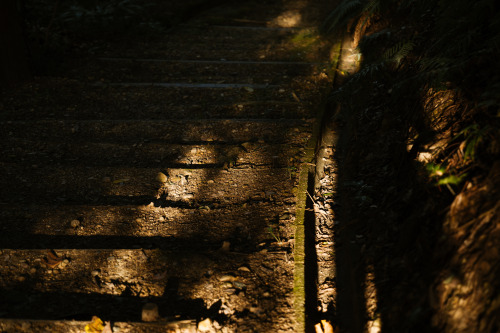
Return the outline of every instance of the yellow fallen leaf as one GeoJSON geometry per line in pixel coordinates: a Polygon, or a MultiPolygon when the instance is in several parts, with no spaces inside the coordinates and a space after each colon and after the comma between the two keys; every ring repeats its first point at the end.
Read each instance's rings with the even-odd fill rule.
{"type": "Polygon", "coordinates": [[[322,319],[321,322],[322,323],[318,323],[315,325],[315,329],[316,333],[335,333],[335,331],[332,325],[326,320],[322,319]]]}
{"type": "Polygon", "coordinates": [[[97,316],[93,316],[91,322],[85,326],[85,332],[88,333],[102,333],[104,329],[104,324],[102,320],[98,317],[97,316]]]}

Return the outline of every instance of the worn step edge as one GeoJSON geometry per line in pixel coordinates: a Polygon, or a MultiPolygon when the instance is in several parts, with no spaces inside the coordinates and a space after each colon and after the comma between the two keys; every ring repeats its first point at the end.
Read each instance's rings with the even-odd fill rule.
{"type": "Polygon", "coordinates": [[[214,64],[230,64],[253,65],[283,65],[306,66],[324,65],[327,66],[331,64],[324,62],[289,61],[268,61],[260,60],[262,61],[242,60],[189,60],[177,59],[147,58],[107,57],[102,57],[98,60],[108,61],[125,62],[125,61],[136,62],[156,62],[175,63],[214,64]]]}
{"type": "MultiPolygon", "coordinates": [[[[32,331],[39,332],[50,330],[50,332],[79,333],[83,332],[85,326],[90,322],[91,318],[87,321],[65,320],[46,320],[24,319],[18,319],[0,318],[0,330],[4,333],[9,333],[28,332],[32,331]]],[[[193,333],[197,331],[197,324],[195,320],[178,320],[180,321],[157,322],[152,323],[130,322],[114,322],[111,328],[118,328],[120,333],[129,333],[164,332],[172,330],[183,333],[193,333]]]]}
{"type": "Polygon", "coordinates": [[[208,144],[166,144],[146,143],[130,147],[130,143],[72,142],[62,143],[58,140],[40,142],[36,139],[28,139],[6,138],[0,144],[0,149],[4,152],[0,158],[0,163],[4,162],[9,163],[20,161],[38,166],[42,164],[49,165],[112,167],[122,166],[203,169],[209,169],[222,168],[226,165],[233,164],[233,167],[244,168],[267,167],[274,168],[287,167],[290,157],[297,158],[300,152],[299,145],[288,142],[281,144],[259,144],[248,142],[244,143],[208,144]]]}
{"type": "Polygon", "coordinates": [[[198,104],[179,105],[175,103],[160,107],[153,105],[136,105],[140,101],[133,101],[131,106],[124,107],[108,105],[104,111],[91,106],[77,106],[68,112],[67,105],[61,104],[54,106],[45,101],[45,105],[39,102],[36,110],[31,109],[27,106],[14,106],[10,105],[2,111],[2,121],[21,121],[32,118],[42,121],[61,119],[84,120],[98,119],[107,120],[117,119],[132,120],[156,120],[209,119],[213,120],[226,119],[303,119],[311,116],[304,106],[296,101],[279,101],[275,100],[261,101],[247,101],[241,100],[233,103],[222,103],[218,106],[202,102],[198,104]],[[131,109],[136,109],[135,113],[127,111],[131,109]],[[123,118],[126,111],[128,118],[123,118]]]}
{"type": "MultiPolygon", "coordinates": [[[[203,206],[187,208],[179,208],[175,207],[161,208],[152,205],[115,207],[111,206],[40,206],[36,207],[8,206],[2,210],[2,229],[10,232],[0,234],[0,242],[4,247],[27,248],[60,247],[71,243],[73,247],[89,248],[94,247],[132,247],[137,244],[157,244],[161,246],[187,244],[192,240],[202,236],[204,245],[221,246],[223,241],[233,239],[239,230],[245,230],[248,245],[271,241],[274,239],[268,229],[268,227],[289,224],[292,211],[291,203],[279,205],[270,202],[254,201],[227,208],[203,206]],[[197,229],[204,230],[197,233],[197,229]],[[131,232],[135,236],[128,236],[131,232]],[[25,240],[29,235],[29,241],[25,240]]],[[[285,240],[289,237],[283,231],[281,239],[285,240]]]]}
{"type": "Polygon", "coordinates": [[[150,123],[157,124],[157,123],[182,125],[201,124],[211,124],[215,122],[221,122],[223,123],[216,126],[226,126],[231,123],[238,124],[242,124],[246,123],[253,124],[266,124],[275,123],[282,124],[297,125],[304,122],[302,119],[274,119],[252,118],[218,118],[216,119],[167,119],[163,120],[137,119],[109,119],[104,120],[98,119],[75,120],[71,119],[55,120],[50,119],[46,120],[0,120],[0,126],[3,124],[37,124],[41,122],[46,123],[62,124],[74,122],[83,123],[107,123],[111,124],[122,123],[150,123]]]}
{"type": "Polygon", "coordinates": [[[31,197],[36,202],[35,198],[41,195],[45,197],[52,196],[54,200],[58,196],[75,199],[94,198],[102,201],[129,198],[143,199],[149,197],[151,201],[156,199],[177,200],[202,200],[212,198],[222,200],[230,200],[246,198],[250,198],[257,193],[274,190],[285,193],[292,190],[293,179],[288,168],[234,169],[180,169],[138,168],[90,168],[83,167],[70,169],[62,168],[39,167],[34,174],[31,167],[23,168],[18,164],[12,164],[0,163],[5,173],[0,175],[3,187],[0,193],[7,199],[12,200],[14,195],[21,195],[25,198],[31,197]],[[49,189],[45,184],[53,184],[49,189]],[[158,175],[161,170],[164,175],[158,175]],[[39,182],[42,178],[45,183],[39,182]]]}
{"type": "Polygon", "coordinates": [[[114,82],[108,83],[96,82],[94,86],[110,86],[133,87],[152,87],[175,88],[201,88],[216,89],[239,88],[263,89],[272,88],[276,88],[282,85],[270,84],[262,84],[240,83],[195,83],[173,82],[114,82]]]}
{"type": "Polygon", "coordinates": [[[188,62],[148,61],[94,61],[90,60],[69,66],[66,76],[88,82],[93,82],[98,79],[100,83],[115,82],[135,82],[147,84],[151,82],[162,84],[161,87],[184,87],[188,84],[187,88],[192,87],[210,88],[215,89],[219,84],[229,83],[221,88],[233,87],[237,88],[247,84],[248,88],[257,89],[263,86],[270,87],[289,83],[291,78],[306,78],[319,73],[313,65],[306,66],[294,64],[290,65],[276,64],[260,64],[256,63],[250,64],[221,63],[215,64],[188,62]]]}
{"type": "Polygon", "coordinates": [[[193,120],[186,120],[137,121],[131,120],[68,120],[60,121],[56,120],[34,121],[0,121],[0,138],[12,137],[45,140],[63,140],[63,142],[117,142],[133,144],[147,143],[199,143],[203,142],[222,143],[242,143],[246,142],[285,143],[295,144],[306,142],[310,125],[306,121],[279,119],[272,121],[267,120],[247,121],[232,120],[222,121],[211,120],[203,121],[193,120]]]}
{"type": "MultiPolygon", "coordinates": [[[[193,287],[189,282],[196,282],[201,277],[205,276],[214,282],[223,280],[223,276],[230,273],[236,278],[252,283],[266,282],[254,279],[254,274],[265,273],[267,267],[263,268],[256,263],[263,259],[275,265],[279,258],[284,258],[285,250],[262,253],[254,252],[244,253],[219,250],[193,252],[183,251],[169,251],[154,249],[73,249],[69,250],[59,249],[41,249],[2,250],[1,258],[4,263],[0,268],[2,275],[0,282],[0,290],[22,293],[25,288],[42,295],[73,293],[83,295],[87,293],[97,297],[120,296],[122,291],[103,289],[102,283],[117,280],[132,282],[141,286],[151,286],[163,289],[169,277],[192,275],[181,288],[187,291],[193,287]],[[238,266],[232,268],[233,264],[240,265],[245,264],[251,271],[238,271],[238,266]],[[192,273],[192,268],[202,264],[201,270],[192,273]],[[204,272],[211,267],[213,268],[209,277],[204,272]],[[96,276],[100,277],[101,281],[94,281],[96,276]],[[63,286],[60,281],[68,281],[63,286]]],[[[136,289],[134,293],[122,296],[137,300],[149,297],[165,297],[163,290],[151,293],[145,290],[136,289]]],[[[7,305],[0,303],[0,309],[7,305]]],[[[275,278],[280,278],[277,273],[275,278]]],[[[10,317],[18,317],[14,314],[10,317]]]]}
{"type": "MultiPolygon", "coordinates": [[[[269,31],[290,32],[294,32],[302,30],[310,30],[317,29],[317,27],[311,26],[290,27],[268,26],[257,26],[229,25],[211,24],[207,27],[214,28],[223,30],[227,29],[232,30],[252,30],[250,31],[256,30],[269,31]]],[[[206,25],[186,24],[180,24],[179,27],[184,28],[190,28],[197,29],[206,28],[206,25]]],[[[230,19],[234,21],[238,21],[238,19],[230,19]]]]}

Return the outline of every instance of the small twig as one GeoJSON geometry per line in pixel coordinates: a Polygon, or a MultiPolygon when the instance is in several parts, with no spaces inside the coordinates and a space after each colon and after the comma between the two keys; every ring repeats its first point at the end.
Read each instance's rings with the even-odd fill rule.
{"type": "Polygon", "coordinates": [[[307,190],[306,192],[307,194],[315,206],[319,206],[318,205],[315,201],[311,195],[307,190]]]}

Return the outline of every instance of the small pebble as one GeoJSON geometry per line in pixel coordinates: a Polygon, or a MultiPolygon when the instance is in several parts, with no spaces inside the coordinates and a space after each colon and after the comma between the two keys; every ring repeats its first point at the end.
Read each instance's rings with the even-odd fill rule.
{"type": "Polygon", "coordinates": [[[76,228],[80,226],[80,221],[75,219],[76,220],[72,220],[71,223],[70,222],[72,228],[76,228]]]}
{"type": "Polygon", "coordinates": [[[233,283],[234,287],[235,287],[242,290],[246,289],[246,285],[243,283],[237,281],[233,281],[233,283]]]}
{"type": "Polygon", "coordinates": [[[208,318],[198,323],[198,330],[202,332],[206,332],[211,330],[212,328],[212,323],[210,318],[208,318]]]}
{"type": "Polygon", "coordinates": [[[286,213],[282,214],[279,218],[279,220],[286,220],[290,219],[290,213],[286,213]]]}
{"type": "Polygon", "coordinates": [[[92,274],[90,275],[94,277],[99,275],[99,271],[98,270],[94,270],[90,273],[92,274]]]}
{"type": "Polygon", "coordinates": [[[235,276],[229,275],[224,275],[218,279],[220,280],[218,281],[225,282],[230,282],[235,280],[236,278],[235,276]]]}
{"type": "Polygon", "coordinates": [[[156,177],[156,180],[161,183],[166,183],[168,181],[168,177],[164,174],[165,173],[159,172],[156,177]]]}
{"type": "Polygon", "coordinates": [[[262,310],[261,308],[257,307],[250,307],[249,311],[252,313],[256,314],[260,314],[262,310]]]}

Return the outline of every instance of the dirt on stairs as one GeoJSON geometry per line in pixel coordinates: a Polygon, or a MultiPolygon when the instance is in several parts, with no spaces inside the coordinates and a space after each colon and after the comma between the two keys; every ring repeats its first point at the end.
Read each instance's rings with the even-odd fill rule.
{"type": "Polygon", "coordinates": [[[0,332],[82,332],[93,316],[112,322],[113,332],[293,332],[299,327],[294,309],[294,274],[295,216],[300,168],[313,161],[304,159],[325,94],[332,82],[327,74],[333,46],[319,37],[315,28],[327,11],[321,1],[252,1],[229,3],[207,10],[165,33],[131,40],[117,37],[115,41],[103,43],[91,55],[65,61],[61,75],[41,77],[19,87],[2,92],[0,107],[0,332]],[[141,322],[144,307],[154,303],[160,311],[153,322],[141,322]]]}

